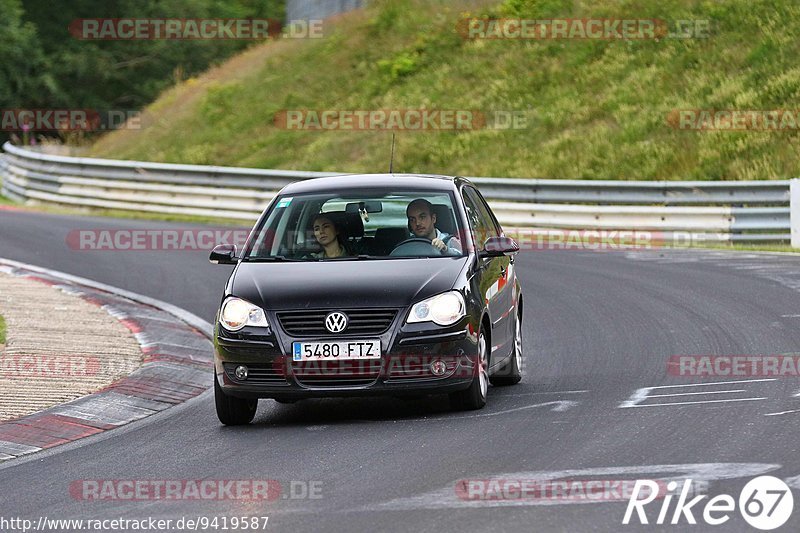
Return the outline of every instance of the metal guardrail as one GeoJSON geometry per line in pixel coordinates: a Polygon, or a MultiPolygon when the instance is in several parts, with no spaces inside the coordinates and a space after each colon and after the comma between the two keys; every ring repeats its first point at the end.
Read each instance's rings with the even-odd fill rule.
{"type": "MultiPolygon", "coordinates": [[[[720,182],[612,181],[491,178],[478,177],[470,179],[478,185],[504,226],[544,228],[681,232],[716,241],[748,241],[777,242],[790,240],[790,180],[720,182]]],[[[282,186],[294,181],[339,174],[332,173],[171,164],[58,156],[31,151],[6,143],[0,165],[3,195],[20,202],[38,202],[87,207],[217,217],[253,221],[282,186]]]]}
{"type": "Polygon", "coordinates": [[[366,3],[365,0],[288,0],[286,6],[286,17],[287,21],[324,19],[330,16],[346,12],[363,7],[366,3]]]}

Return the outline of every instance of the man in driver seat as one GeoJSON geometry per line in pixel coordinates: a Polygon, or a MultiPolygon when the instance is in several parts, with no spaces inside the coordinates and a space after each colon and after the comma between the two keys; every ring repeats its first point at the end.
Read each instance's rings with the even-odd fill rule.
{"type": "Polygon", "coordinates": [[[428,200],[422,199],[416,199],[409,204],[406,210],[408,221],[408,226],[412,236],[418,238],[422,238],[430,240],[432,245],[444,255],[451,255],[458,256],[462,255],[462,246],[458,238],[447,233],[443,232],[436,228],[436,213],[433,212],[433,206],[428,200]]]}

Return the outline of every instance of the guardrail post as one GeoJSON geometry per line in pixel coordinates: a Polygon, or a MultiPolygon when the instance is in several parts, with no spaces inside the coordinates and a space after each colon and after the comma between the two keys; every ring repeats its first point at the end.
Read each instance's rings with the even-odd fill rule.
{"type": "Polygon", "coordinates": [[[790,224],[791,244],[792,248],[800,248],[800,179],[796,178],[790,179],[790,224]]]}

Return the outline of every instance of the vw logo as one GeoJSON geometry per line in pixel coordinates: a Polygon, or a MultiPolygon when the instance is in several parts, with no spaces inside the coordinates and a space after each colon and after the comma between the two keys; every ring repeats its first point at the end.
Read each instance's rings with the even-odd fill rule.
{"type": "Polygon", "coordinates": [[[344,313],[336,311],[338,312],[332,312],[327,315],[325,319],[325,325],[326,329],[332,333],[339,333],[345,330],[348,324],[348,317],[344,313]]]}

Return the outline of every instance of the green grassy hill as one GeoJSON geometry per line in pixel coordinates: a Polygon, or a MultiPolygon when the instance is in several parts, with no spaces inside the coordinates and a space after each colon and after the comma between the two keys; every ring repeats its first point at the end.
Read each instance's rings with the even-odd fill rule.
{"type": "Polygon", "coordinates": [[[399,133],[395,170],[485,176],[609,179],[770,179],[796,176],[800,160],[797,129],[779,132],[684,131],[672,127],[668,121],[672,109],[762,110],[800,108],[800,5],[758,0],[705,1],[683,0],[508,0],[499,3],[476,0],[372,0],[370,9],[340,16],[326,39],[284,40],[254,47],[218,68],[167,91],[145,113],[143,129],[112,132],[94,145],[92,156],[188,163],[312,170],[381,172],[387,169],[391,135],[385,132],[289,131],[274,126],[273,115],[283,109],[377,109],[420,108],[496,110],[525,110],[529,121],[526,129],[399,133]],[[614,40],[464,40],[455,28],[463,16],[546,18],[658,18],[669,22],[684,19],[710,19],[711,35],[704,39],[614,40]]]}

